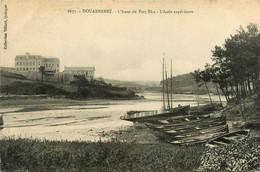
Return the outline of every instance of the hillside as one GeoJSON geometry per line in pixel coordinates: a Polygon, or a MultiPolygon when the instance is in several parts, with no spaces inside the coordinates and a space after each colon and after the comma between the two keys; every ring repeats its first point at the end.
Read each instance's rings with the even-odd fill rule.
{"type": "MultiPolygon", "coordinates": [[[[173,78],[173,92],[178,93],[194,93],[205,94],[207,93],[206,89],[203,84],[201,87],[197,88],[197,85],[193,78],[191,74],[187,73],[189,74],[178,75],[174,77],[173,78]]],[[[208,88],[211,93],[217,94],[216,88],[215,87],[213,83],[207,83],[208,88]]],[[[169,88],[170,86],[171,79],[167,79],[169,88]]]]}
{"type": "Polygon", "coordinates": [[[133,99],[140,98],[132,91],[130,91],[125,88],[115,87],[109,84],[99,81],[95,80],[91,80],[89,83],[85,78],[86,82],[84,86],[79,86],[75,83],[69,84],[70,85],[65,84],[50,82],[46,82],[42,83],[38,81],[28,80],[21,75],[17,74],[4,72],[0,72],[1,81],[0,90],[0,94],[25,95],[35,95],[44,94],[53,97],[64,97],[75,99],[95,98],[116,99],[133,99]]]}
{"type": "Polygon", "coordinates": [[[160,83],[157,81],[124,81],[116,80],[108,79],[104,78],[104,81],[107,83],[109,83],[115,86],[125,87],[130,88],[140,88],[155,87],[160,87],[160,83]]]}
{"type": "MultiPolygon", "coordinates": [[[[156,81],[123,81],[108,79],[105,78],[101,80],[103,80],[107,83],[109,83],[115,86],[117,86],[129,88],[133,89],[135,91],[162,91],[162,85],[159,84],[162,82],[156,81]]],[[[192,75],[188,73],[189,74],[178,75],[173,77],[173,92],[176,93],[197,93],[197,86],[194,80],[193,79],[192,75]]],[[[209,91],[212,93],[217,94],[216,90],[213,84],[214,83],[208,83],[209,91]]],[[[198,89],[199,94],[205,94],[207,93],[205,88],[206,87],[202,86],[198,89]]],[[[170,88],[170,79],[168,79],[168,85],[170,88]]]]}

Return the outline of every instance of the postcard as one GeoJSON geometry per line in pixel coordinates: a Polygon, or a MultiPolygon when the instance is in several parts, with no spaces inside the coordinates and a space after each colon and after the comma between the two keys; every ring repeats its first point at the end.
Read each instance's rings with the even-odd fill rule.
{"type": "Polygon", "coordinates": [[[198,0],[171,0],[138,1],[44,0],[1,0],[0,51],[0,171],[147,171],[260,171],[259,151],[260,64],[260,3],[256,0],[198,0]]]}

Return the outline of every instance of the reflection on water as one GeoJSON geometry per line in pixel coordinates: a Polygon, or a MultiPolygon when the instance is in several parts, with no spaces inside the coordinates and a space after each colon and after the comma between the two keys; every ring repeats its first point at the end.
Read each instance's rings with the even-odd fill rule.
{"type": "MultiPolygon", "coordinates": [[[[158,93],[144,93],[146,100],[135,100],[113,101],[108,105],[94,105],[61,107],[57,110],[46,110],[27,112],[18,111],[14,113],[8,113],[4,114],[4,128],[0,132],[0,137],[2,138],[6,136],[29,138],[31,137],[40,139],[63,140],[99,140],[99,134],[106,131],[119,129],[120,127],[132,125],[131,122],[120,120],[120,116],[125,115],[127,111],[134,110],[159,110],[162,106],[162,96],[158,93]]],[[[174,94],[173,105],[175,108],[178,104],[196,106],[197,103],[194,95],[174,94]]],[[[208,99],[207,95],[202,95],[200,98],[200,104],[208,103],[208,99]]],[[[218,96],[212,96],[213,101],[218,101],[218,96]]],[[[9,109],[1,109],[1,112],[12,111],[9,109]]]]}

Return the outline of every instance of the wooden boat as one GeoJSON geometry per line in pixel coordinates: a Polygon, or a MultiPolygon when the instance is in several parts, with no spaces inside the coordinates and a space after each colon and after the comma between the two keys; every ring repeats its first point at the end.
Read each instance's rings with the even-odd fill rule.
{"type": "Polygon", "coordinates": [[[170,143],[174,145],[191,145],[205,143],[212,139],[217,138],[227,133],[227,131],[220,131],[220,132],[204,134],[191,137],[180,139],[182,140],[177,140],[167,141],[170,143]]]}
{"type": "Polygon", "coordinates": [[[178,116],[174,116],[170,117],[167,119],[151,120],[149,122],[149,120],[146,122],[160,126],[161,125],[173,125],[173,124],[175,125],[186,122],[201,121],[203,119],[210,118],[210,115],[198,115],[200,116],[192,115],[180,115],[178,116]]]}
{"type": "Polygon", "coordinates": [[[228,127],[226,124],[226,122],[217,122],[219,123],[215,123],[203,126],[194,126],[181,129],[177,130],[174,130],[154,129],[149,126],[149,124],[146,124],[148,128],[152,129],[155,136],[156,136],[162,140],[167,140],[171,139],[178,140],[180,139],[194,136],[208,133],[212,133],[222,131],[228,131],[228,127]]]}
{"type": "Polygon", "coordinates": [[[226,134],[216,138],[207,143],[207,146],[212,147],[218,146],[221,145],[227,145],[231,143],[236,140],[242,140],[249,136],[250,134],[250,130],[240,130],[238,131],[237,131],[229,133],[226,134]]]}
{"type": "Polygon", "coordinates": [[[160,124],[155,124],[147,122],[145,123],[149,126],[148,127],[155,129],[175,130],[180,130],[182,129],[195,127],[202,126],[209,126],[210,124],[214,125],[214,123],[221,122],[227,123],[226,122],[226,118],[224,117],[219,117],[217,118],[209,118],[198,120],[182,122],[183,123],[178,123],[160,124]]]}
{"type": "Polygon", "coordinates": [[[216,122],[209,124],[198,124],[194,126],[188,126],[181,128],[176,128],[172,130],[173,129],[161,129],[165,132],[172,135],[177,135],[179,133],[185,133],[201,130],[207,129],[213,127],[222,126],[226,124],[226,122],[224,121],[219,121],[221,122],[216,122]]]}
{"type": "Polygon", "coordinates": [[[170,117],[181,115],[188,115],[189,113],[190,105],[186,105],[188,106],[182,106],[175,108],[174,108],[167,110],[162,110],[146,111],[142,111],[138,112],[138,111],[135,113],[131,113],[124,116],[121,116],[120,119],[135,122],[144,122],[154,120],[160,120],[167,119],[170,117]]]}
{"type": "Polygon", "coordinates": [[[185,115],[181,116],[177,116],[171,117],[166,120],[163,120],[153,121],[154,123],[167,124],[177,124],[185,122],[189,122],[198,120],[198,121],[203,119],[210,118],[210,115],[185,115]]]}
{"type": "Polygon", "coordinates": [[[185,138],[192,137],[200,135],[204,135],[210,133],[216,133],[221,131],[226,132],[228,132],[228,126],[226,125],[226,121],[225,117],[217,117],[219,118],[214,118],[204,119],[203,121],[191,123],[184,123],[187,125],[178,126],[174,126],[177,124],[167,125],[158,125],[149,123],[145,123],[147,127],[153,130],[153,134],[159,138],[161,140],[167,141],[172,140],[179,140],[185,138]]]}
{"type": "Polygon", "coordinates": [[[228,126],[227,124],[223,124],[225,125],[221,125],[212,127],[205,128],[203,129],[199,129],[185,133],[179,133],[175,135],[171,134],[170,134],[172,139],[173,138],[177,140],[179,140],[185,138],[192,137],[205,134],[214,133],[220,132],[223,131],[227,131],[228,133],[228,126]]]}
{"type": "Polygon", "coordinates": [[[221,120],[221,121],[216,120],[216,121],[205,122],[195,123],[191,125],[181,126],[164,127],[163,129],[169,133],[171,132],[174,133],[177,131],[177,132],[183,130],[195,128],[201,128],[203,129],[211,127],[218,126],[226,124],[226,121],[225,120],[221,120]]]}

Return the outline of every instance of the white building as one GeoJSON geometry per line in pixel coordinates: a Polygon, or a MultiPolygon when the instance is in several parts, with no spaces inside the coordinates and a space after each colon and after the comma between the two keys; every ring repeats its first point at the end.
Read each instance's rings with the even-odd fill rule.
{"type": "Polygon", "coordinates": [[[45,67],[45,71],[53,73],[59,73],[60,71],[60,62],[59,58],[46,58],[42,56],[38,55],[31,55],[28,53],[25,54],[27,55],[17,55],[15,58],[15,68],[16,70],[25,71],[38,71],[39,66],[43,66],[45,67]]]}
{"type": "Polygon", "coordinates": [[[78,75],[83,75],[88,79],[93,79],[94,77],[95,71],[95,67],[66,67],[65,65],[64,72],[65,74],[78,75]]]}

